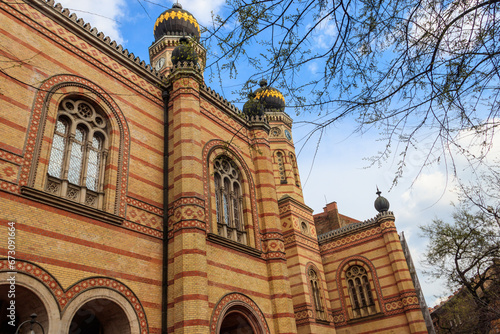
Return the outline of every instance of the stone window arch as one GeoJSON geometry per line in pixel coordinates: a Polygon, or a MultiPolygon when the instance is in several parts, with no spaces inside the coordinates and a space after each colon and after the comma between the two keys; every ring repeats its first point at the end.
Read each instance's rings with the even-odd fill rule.
{"type": "Polygon", "coordinates": [[[219,235],[243,244],[247,245],[247,234],[245,228],[245,223],[243,217],[243,199],[241,174],[237,166],[231,159],[226,156],[220,156],[214,160],[214,184],[217,230],[219,235]]]}
{"type": "Polygon", "coordinates": [[[373,293],[370,285],[369,274],[363,266],[356,265],[352,265],[345,271],[345,277],[352,310],[354,318],[363,317],[377,313],[375,302],[373,297],[373,293]]]}
{"type": "MultiPolygon", "coordinates": [[[[51,77],[44,81],[37,92],[35,97],[25,145],[25,160],[19,176],[20,193],[26,196],[35,199],[48,205],[107,223],[122,224],[126,213],[130,146],[130,131],[125,117],[118,104],[101,88],[92,82],[78,76],[64,74],[51,77]],[[71,185],[68,179],[51,176],[48,171],[56,132],[58,119],[66,121],[66,128],[57,130],[64,145],[64,140],[72,139],[78,125],[86,131],[87,138],[84,142],[91,145],[95,134],[99,132],[103,156],[107,154],[101,161],[105,168],[99,168],[99,173],[95,173],[97,181],[92,189],[91,173],[86,173],[83,169],[90,170],[96,166],[82,163],[82,177],[85,177],[85,185],[75,185],[78,201],[72,200],[66,197],[69,186],[64,192],[63,185],[71,185]],[[70,111],[61,112],[66,104],[62,101],[83,101],[93,108],[94,114],[82,106],[80,115],[70,111]],[[94,198],[86,198],[93,193],[100,193],[94,198]],[[98,126],[101,119],[105,124],[102,129],[98,126]],[[49,179],[56,182],[50,184],[49,179]],[[85,197],[81,190],[85,189],[85,197]]],[[[61,172],[69,156],[63,149],[62,157],[61,172]]],[[[57,168],[51,166],[51,173],[57,173],[57,168]]],[[[84,150],[93,151],[88,147],[83,147],[84,150]]],[[[67,104],[66,109],[71,108],[72,104],[67,104]]]]}
{"type": "Polygon", "coordinates": [[[326,320],[326,309],[321,287],[321,281],[319,276],[316,270],[313,267],[309,268],[307,273],[310,286],[310,291],[314,309],[317,319],[322,320],[326,320]]]}
{"type": "Polygon", "coordinates": [[[88,101],[77,97],[67,97],[59,104],[55,129],[50,153],[47,173],[48,175],[45,190],[54,195],[66,198],[72,201],[99,209],[103,209],[104,193],[104,173],[107,155],[109,125],[107,120],[99,110],[88,101]]]}

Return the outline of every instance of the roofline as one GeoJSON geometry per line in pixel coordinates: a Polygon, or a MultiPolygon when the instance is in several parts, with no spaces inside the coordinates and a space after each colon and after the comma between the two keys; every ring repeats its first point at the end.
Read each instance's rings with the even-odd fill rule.
{"type": "Polygon", "coordinates": [[[92,27],[90,23],[86,23],[82,18],[78,18],[75,13],[71,13],[69,9],[65,8],[59,3],[55,4],[55,0],[22,0],[27,4],[36,8],[56,21],[60,23],[73,32],[76,33],[88,42],[94,45],[107,54],[112,56],[115,60],[120,62],[122,65],[131,69],[135,72],[141,72],[144,78],[152,82],[159,83],[163,82],[164,76],[160,74],[149,64],[137,57],[127,49],[123,49],[122,45],[113,40],[95,27],[92,27]]]}

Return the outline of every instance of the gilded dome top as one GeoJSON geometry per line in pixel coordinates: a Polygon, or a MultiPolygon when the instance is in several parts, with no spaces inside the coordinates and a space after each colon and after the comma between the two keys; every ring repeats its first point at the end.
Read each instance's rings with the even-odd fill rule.
{"type": "Polygon", "coordinates": [[[162,37],[166,35],[181,35],[192,36],[199,40],[200,36],[200,29],[197,21],[192,14],[187,11],[183,10],[181,4],[175,3],[172,8],[162,13],[157,19],[154,26],[154,31],[155,41],[158,41],[162,37]]]}
{"type": "Polygon", "coordinates": [[[264,109],[274,109],[282,111],[285,109],[285,99],[280,91],[272,87],[267,86],[267,80],[263,79],[259,82],[260,88],[255,91],[255,98],[259,100],[263,105],[264,109]]]}

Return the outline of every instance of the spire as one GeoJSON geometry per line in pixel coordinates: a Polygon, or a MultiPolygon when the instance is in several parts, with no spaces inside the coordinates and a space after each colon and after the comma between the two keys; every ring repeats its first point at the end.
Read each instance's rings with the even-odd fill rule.
{"type": "Polygon", "coordinates": [[[378,195],[374,203],[375,209],[379,212],[384,212],[389,210],[390,205],[389,201],[385,198],[381,196],[381,192],[378,188],[378,185],[376,194],[378,195]]]}

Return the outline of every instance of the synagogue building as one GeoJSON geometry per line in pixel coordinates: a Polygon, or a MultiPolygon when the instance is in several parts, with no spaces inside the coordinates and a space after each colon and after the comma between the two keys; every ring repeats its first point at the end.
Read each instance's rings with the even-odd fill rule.
{"type": "MultiPolygon", "coordinates": [[[[286,112],[283,94],[262,80],[241,111],[204,83],[206,49],[199,43],[200,29],[195,17],[177,4],[160,15],[152,28],[149,65],[53,0],[2,0],[0,8],[0,333],[14,333],[34,312],[33,332],[89,334],[232,333],[278,334],[299,333],[428,333],[419,300],[387,199],[375,196],[374,217],[361,221],[340,215],[335,202],[327,205],[324,212],[315,216],[304,201],[293,141],[293,120],[286,112]]],[[[28,333],[29,321],[19,332],[28,333]]]]}

